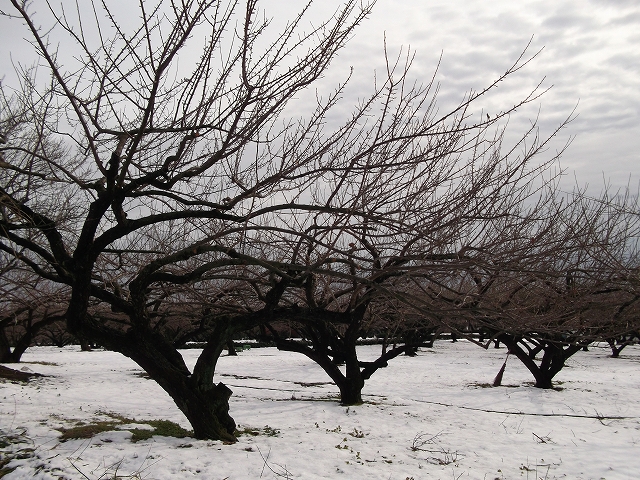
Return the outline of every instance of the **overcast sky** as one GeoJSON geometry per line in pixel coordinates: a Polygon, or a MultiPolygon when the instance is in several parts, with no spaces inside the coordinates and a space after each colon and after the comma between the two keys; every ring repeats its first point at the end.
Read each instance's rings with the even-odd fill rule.
{"type": "MultiPolygon", "coordinates": [[[[630,182],[635,190],[640,180],[640,0],[570,0],[494,0],[490,2],[471,0],[379,0],[370,18],[357,33],[341,60],[355,65],[361,72],[382,59],[382,44],[385,31],[388,46],[396,49],[409,46],[417,52],[413,72],[427,77],[433,70],[441,53],[443,57],[438,77],[444,101],[456,101],[469,88],[479,89],[505,70],[516,58],[532,36],[531,53],[545,47],[537,59],[509,82],[503,93],[513,103],[525,89],[545,77],[545,85],[554,87],[539,101],[541,125],[548,129],[560,122],[577,105],[577,117],[563,133],[565,141],[570,136],[576,137],[562,158],[561,165],[567,169],[567,185],[575,181],[600,189],[604,179],[617,186],[630,182]]],[[[491,105],[482,105],[486,111],[491,111],[491,105]]],[[[523,124],[517,121],[513,129],[523,124]]]]}
{"type": "MultiPolygon", "coordinates": [[[[512,130],[524,129],[527,119],[540,112],[540,124],[544,133],[560,122],[576,107],[577,117],[562,134],[559,145],[571,137],[575,137],[560,164],[567,169],[567,184],[587,184],[598,191],[606,180],[615,186],[630,184],[635,191],[640,181],[640,0],[494,0],[490,2],[470,0],[378,0],[371,17],[358,29],[354,38],[331,67],[324,81],[339,81],[345,77],[351,65],[355,68],[354,85],[365,90],[372,85],[373,71],[383,67],[383,41],[385,33],[389,50],[393,53],[410,46],[417,54],[412,70],[414,78],[430,78],[442,53],[442,61],[437,78],[441,85],[441,109],[458,102],[469,88],[480,89],[510,66],[533,37],[529,53],[545,47],[537,59],[500,89],[500,94],[478,107],[488,112],[517,101],[526,90],[545,77],[544,85],[553,87],[536,105],[509,124],[512,130]]],[[[14,25],[8,25],[6,19],[0,19],[0,76],[6,75],[11,67],[8,61],[10,52],[16,58],[24,58],[24,42],[14,25]]],[[[283,17],[291,14],[291,6],[304,3],[281,0],[266,0],[263,5],[268,16],[283,17]]],[[[333,0],[322,0],[318,9],[329,13],[340,2],[333,0]]]]}

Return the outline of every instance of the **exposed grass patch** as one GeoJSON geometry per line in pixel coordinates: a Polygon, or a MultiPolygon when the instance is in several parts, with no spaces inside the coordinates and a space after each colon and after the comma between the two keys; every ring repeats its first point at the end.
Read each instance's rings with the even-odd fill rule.
{"type": "Polygon", "coordinates": [[[112,421],[105,421],[82,425],[69,428],[62,428],[58,430],[61,432],[60,440],[64,441],[72,439],[86,439],[91,438],[100,433],[107,431],[115,430],[116,423],[112,421]]]}
{"type": "Polygon", "coordinates": [[[18,459],[26,459],[35,456],[35,450],[32,441],[25,436],[25,431],[17,433],[0,430],[0,479],[14,471],[18,467],[8,467],[7,465],[12,461],[18,459]],[[23,447],[20,447],[22,443],[23,447]]]}
{"type": "Polygon", "coordinates": [[[237,437],[243,435],[253,436],[257,436],[262,435],[274,437],[279,435],[280,431],[267,425],[262,428],[244,427],[243,429],[237,430],[233,433],[237,437]]]}
{"type": "Polygon", "coordinates": [[[193,432],[185,429],[176,423],[166,420],[149,420],[151,421],[137,422],[147,424],[153,427],[153,430],[139,429],[130,429],[133,435],[132,438],[132,442],[135,442],[148,439],[154,435],[181,438],[192,437],[193,432]]]}
{"type": "Polygon", "coordinates": [[[155,435],[179,438],[191,437],[194,433],[181,427],[176,423],[166,420],[156,420],[140,421],[122,416],[117,414],[102,413],[112,418],[108,420],[79,425],[69,428],[62,428],[58,429],[61,433],[60,440],[65,441],[71,439],[84,439],[91,438],[100,433],[107,431],[128,431],[132,433],[131,441],[136,442],[148,439],[155,435]],[[152,429],[130,428],[122,428],[122,426],[129,424],[138,424],[149,425],[152,429]]]}
{"type": "Polygon", "coordinates": [[[28,372],[17,370],[7,367],[0,365],[0,379],[7,380],[13,382],[28,382],[31,378],[43,377],[43,375],[33,372],[28,372]]]}
{"type": "Polygon", "coordinates": [[[511,384],[502,384],[498,387],[496,387],[491,383],[471,383],[467,386],[474,388],[497,388],[501,387],[512,388],[519,388],[520,386],[521,385],[511,384]]]}

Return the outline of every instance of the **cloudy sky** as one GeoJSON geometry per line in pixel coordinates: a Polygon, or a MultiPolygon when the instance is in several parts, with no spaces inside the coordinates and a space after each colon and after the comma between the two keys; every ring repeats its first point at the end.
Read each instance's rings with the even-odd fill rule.
{"type": "MultiPolygon", "coordinates": [[[[442,53],[438,79],[441,83],[441,99],[455,103],[469,88],[480,89],[510,66],[533,37],[530,53],[543,49],[539,56],[523,71],[514,76],[503,89],[503,101],[512,103],[528,88],[544,78],[544,85],[553,87],[528,114],[536,114],[539,107],[541,128],[547,131],[576,109],[577,117],[562,134],[562,141],[575,137],[560,163],[567,171],[566,186],[576,182],[599,191],[605,180],[616,187],[630,183],[635,190],[640,180],[640,2],[633,0],[518,0],[494,0],[490,2],[471,0],[379,0],[370,18],[357,33],[341,60],[355,65],[360,73],[375,64],[381,65],[383,39],[385,34],[389,49],[411,46],[417,55],[412,69],[417,77],[430,75],[442,53]]],[[[509,127],[516,129],[525,127],[521,118],[509,127]]],[[[492,105],[479,105],[490,112],[492,105]]]]}
{"type": "MultiPolygon", "coordinates": [[[[338,82],[348,74],[350,65],[355,68],[352,92],[372,87],[373,71],[384,67],[383,42],[386,35],[388,49],[393,54],[410,47],[416,55],[411,74],[417,79],[429,80],[442,54],[437,78],[441,86],[440,97],[442,110],[457,103],[469,89],[481,89],[506,70],[532,39],[528,52],[532,54],[542,49],[540,55],[483,104],[478,104],[479,109],[490,112],[515,102],[540,80],[552,88],[535,106],[521,113],[508,126],[513,133],[525,128],[528,121],[538,114],[542,133],[548,132],[576,109],[577,117],[562,133],[554,149],[574,138],[560,163],[567,171],[565,185],[588,184],[595,192],[607,181],[616,188],[630,183],[635,191],[640,181],[640,3],[636,0],[499,0],[484,2],[473,0],[378,0],[371,16],[358,30],[348,46],[330,68],[324,82],[338,82]]],[[[10,68],[9,53],[15,59],[25,59],[24,34],[15,23],[0,18],[0,76],[6,76],[10,68]]],[[[263,5],[267,15],[279,18],[291,16],[293,1],[265,0],[263,5]]],[[[318,14],[330,13],[340,2],[336,0],[324,0],[316,5],[318,14]]],[[[33,5],[42,7],[37,0],[33,5]]]]}

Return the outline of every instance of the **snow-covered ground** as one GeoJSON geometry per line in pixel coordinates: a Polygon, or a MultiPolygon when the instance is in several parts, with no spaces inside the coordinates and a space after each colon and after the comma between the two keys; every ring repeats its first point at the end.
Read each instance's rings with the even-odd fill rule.
{"type": "MultiPolygon", "coordinates": [[[[640,347],[627,347],[619,359],[611,359],[605,345],[575,355],[556,379],[559,390],[545,391],[531,387],[532,377],[516,359],[510,357],[501,388],[488,388],[505,358],[505,349],[485,350],[464,341],[453,343],[441,341],[432,349],[423,349],[416,358],[400,357],[375,374],[365,387],[363,405],[347,408],[336,402],[337,389],[322,370],[303,356],[270,348],[246,350],[237,357],[221,357],[216,378],[232,388],[231,413],[240,428],[258,431],[258,435],[241,435],[237,444],[158,436],[132,444],[129,430],[103,432],[90,439],[60,441],[58,428],[111,419],[106,413],[122,415],[140,422],[163,418],[190,427],[168,396],[152,381],[145,379],[137,365],[119,354],[104,351],[80,352],[78,348],[39,347],[28,350],[20,367],[48,375],[25,384],[0,382],[0,431],[22,442],[4,446],[2,456],[21,454],[7,466],[17,468],[5,479],[86,479],[129,478],[160,479],[255,479],[259,478],[430,479],[640,479],[640,347]]],[[[199,350],[183,350],[186,361],[193,365],[199,350]]],[[[378,352],[379,346],[361,347],[364,359],[378,352]]]]}

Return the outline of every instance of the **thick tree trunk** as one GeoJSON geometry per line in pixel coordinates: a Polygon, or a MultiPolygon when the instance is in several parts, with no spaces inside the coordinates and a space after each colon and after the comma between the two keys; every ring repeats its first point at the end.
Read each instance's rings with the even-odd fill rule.
{"type": "Polygon", "coordinates": [[[503,334],[499,336],[499,340],[506,345],[510,353],[515,355],[527,368],[533,375],[535,379],[535,387],[539,388],[548,389],[554,388],[552,381],[556,374],[560,372],[568,358],[581,349],[584,345],[576,344],[569,345],[565,348],[560,344],[549,341],[542,341],[540,350],[544,352],[540,365],[537,364],[534,357],[519,344],[523,339],[511,335],[503,334]]]}
{"type": "Polygon", "coordinates": [[[36,328],[33,327],[33,311],[29,309],[27,320],[23,322],[22,326],[24,330],[21,335],[13,339],[15,344],[12,345],[4,329],[0,326],[0,363],[19,363],[23,354],[31,344],[36,328]]]}
{"type": "Polygon", "coordinates": [[[136,352],[122,352],[141,366],[172,398],[177,406],[187,418],[193,429],[194,437],[199,439],[220,440],[227,442],[233,442],[237,440],[234,435],[236,425],[233,419],[229,414],[229,401],[232,391],[222,383],[215,384],[211,381],[207,383],[203,383],[198,375],[191,375],[181,359],[173,358],[173,352],[163,352],[163,345],[154,345],[150,342],[143,346],[138,340],[136,352]]]}
{"type": "Polygon", "coordinates": [[[533,373],[536,381],[534,385],[536,388],[547,389],[552,389],[553,385],[552,381],[553,377],[547,372],[539,372],[533,373]]]}
{"type": "Polygon", "coordinates": [[[1,361],[1,363],[19,363],[24,352],[26,351],[27,347],[25,346],[17,346],[15,347],[14,347],[10,354],[6,359],[1,361]]]}
{"type": "Polygon", "coordinates": [[[59,315],[54,315],[44,318],[37,322],[33,323],[33,312],[29,312],[29,319],[23,324],[24,330],[21,336],[15,340],[15,343],[12,348],[5,332],[0,327],[0,363],[19,363],[23,354],[32,344],[34,339],[39,331],[52,324],[60,321],[63,317],[59,315]]]}
{"type": "Polygon", "coordinates": [[[540,388],[552,388],[552,381],[553,375],[550,376],[547,370],[537,365],[534,359],[529,354],[529,352],[524,350],[519,344],[519,339],[510,335],[502,334],[504,335],[500,335],[500,340],[508,348],[510,353],[515,355],[527,368],[531,372],[535,379],[535,387],[540,388]]]}
{"type": "Polygon", "coordinates": [[[539,367],[533,358],[515,342],[502,341],[508,347],[510,352],[514,354],[527,368],[531,372],[534,377],[535,381],[534,385],[536,388],[549,389],[553,388],[552,380],[555,373],[552,374],[548,369],[539,367]]]}
{"type": "Polygon", "coordinates": [[[362,390],[364,386],[364,380],[356,378],[351,378],[345,377],[338,385],[340,392],[340,403],[343,405],[355,405],[362,404],[362,390]]]}
{"type": "Polygon", "coordinates": [[[105,347],[123,354],[135,362],[157,383],[171,396],[177,406],[184,414],[193,428],[195,438],[231,442],[237,441],[234,435],[236,427],[234,420],[229,414],[229,398],[233,392],[222,383],[215,384],[213,380],[216,364],[227,342],[235,333],[256,325],[264,320],[264,314],[259,312],[242,319],[233,318],[219,319],[213,332],[209,334],[208,342],[198,359],[192,373],[187,367],[183,358],[171,341],[150,326],[144,310],[134,308],[139,304],[145,305],[144,296],[127,311],[131,325],[126,331],[112,329],[87,315],[88,290],[79,287],[73,291],[68,311],[67,321],[70,333],[97,343],[105,347]]]}
{"type": "Polygon", "coordinates": [[[232,391],[222,383],[212,385],[210,389],[203,390],[186,382],[177,382],[163,387],[171,396],[178,407],[187,418],[193,429],[194,437],[198,439],[219,440],[230,442],[238,441],[234,435],[236,428],[235,422],[229,414],[229,401],[232,391]]]}
{"type": "Polygon", "coordinates": [[[344,358],[346,374],[343,374],[334,359],[324,353],[320,352],[309,346],[293,341],[276,338],[276,344],[279,350],[295,352],[303,354],[319,365],[329,376],[338,387],[340,391],[340,403],[344,405],[354,405],[362,403],[362,399],[361,392],[364,386],[364,378],[360,370],[359,363],[355,354],[355,345],[352,353],[341,351],[340,358],[344,358]]]}
{"type": "Polygon", "coordinates": [[[20,363],[21,357],[29,346],[32,338],[31,332],[28,329],[12,348],[9,342],[4,331],[0,331],[0,363],[20,363]]]}
{"type": "Polygon", "coordinates": [[[20,359],[19,355],[16,359],[16,356],[14,356],[14,351],[13,351],[9,348],[4,348],[0,349],[0,363],[19,363],[20,359]]]}
{"type": "Polygon", "coordinates": [[[626,343],[619,344],[618,345],[614,339],[608,339],[607,341],[611,349],[612,353],[611,358],[619,358],[619,356],[621,352],[627,345],[626,343]]]}
{"type": "Polygon", "coordinates": [[[94,338],[106,347],[119,352],[133,360],[156,382],[169,394],[192,426],[195,438],[233,442],[237,440],[234,435],[236,425],[229,413],[229,399],[232,392],[223,383],[214,384],[212,380],[215,363],[225,343],[205,348],[192,375],[180,354],[167,339],[152,331],[131,329],[126,333],[110,331],[101,333],[99,325],[92,325],[88,319],[81,331],[88,337],[94,338]]]}
{"type": "Polygon", "coordinates": [[[404,354],[407,356],[413,357],[417,356],[418,348],[417,346],[407,346],[405,349],[404,354]]]}

